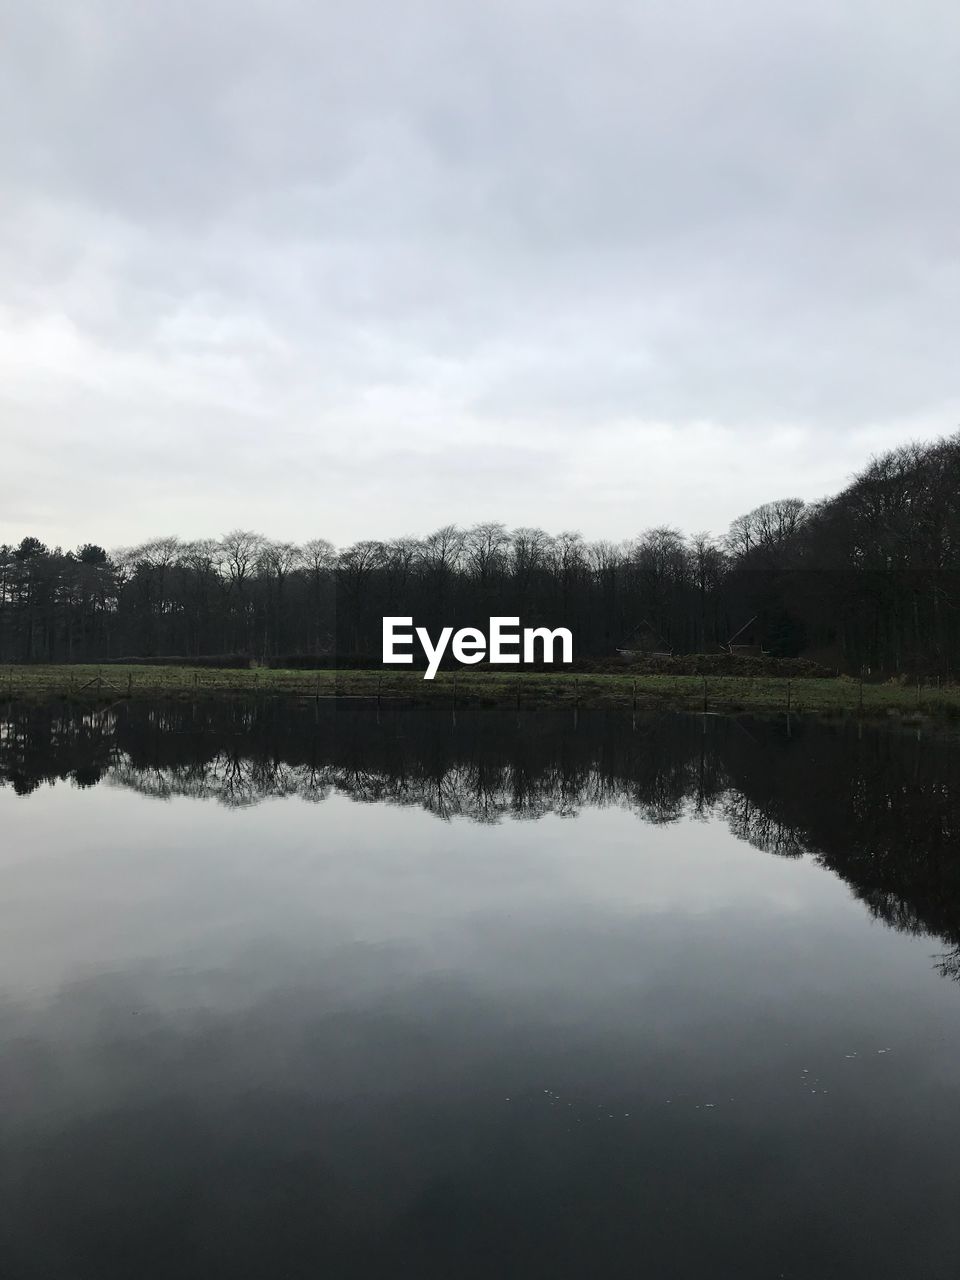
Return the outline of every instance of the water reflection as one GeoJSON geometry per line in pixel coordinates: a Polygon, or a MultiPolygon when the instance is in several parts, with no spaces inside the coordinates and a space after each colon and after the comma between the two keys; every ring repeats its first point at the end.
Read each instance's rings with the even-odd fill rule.
{"type": "Polygon", "coordinates": [[[65,707],[15,708],[0,728],[0,1273],[15,1280],[249,1277],[608,1277],[953,1280],[960,1240],[952,1183],[960,1134],[958,990],[931,973],[932,934],[955,972],[960,926],[956,744],[854,727],[670,717],[459,710],[457,715],[409,706],[128,705],[85,716],[65,707]]]}
{"type": "Polygon", "coordinates": [[[667,716],[632,719],[618,712],[540,712],[522,718],[498,708],[443,711],[399,705],[296,705],[230,703],[210,705],[125,705],[94,714],[53,706],[19,708],[0,725],[0,780],[25,796],[45,783],[67,779],[80,788],[105,782],[157,798],[194,796],[237,808],[288,795],[319,803],[335,792],[358,802],[416,806],[443,819],[464,818],[483,823],[577,814],[586,807],[619,806],[648,823],[671,823],[686,817],[721,817],[734,835],[762,851],[791,858],[808,852],[849,884],[874,915],[898,930],[935,934],[951,945],[942,970],[960,978],[960,766],[957,741],[846,723],[832,725],[755,720],[667,716]]]}

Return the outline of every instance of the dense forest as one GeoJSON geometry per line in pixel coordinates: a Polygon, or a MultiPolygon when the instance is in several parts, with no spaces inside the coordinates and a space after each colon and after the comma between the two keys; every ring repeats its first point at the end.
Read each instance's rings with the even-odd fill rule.
{"type": "Polygon", "coordinates": [[[658,526],[623,544],[584,541],[580,534],[484,523],[465,530],[451,525],[426,536],[360,542],[340,550],[320,537],[298,546],[237,528],[218,540],[183,541],[170,535],[112,553],[89,542],[67,552],[27,535],[17,546],[0,546],[0,660],[8,663],[238,655],[258,660],[379,661],[381,616],[409,615],[434,633],[442,626],[484,626],[491,615],[519,616],[523,625],[569,626],[578,660],[608,658],[618,651],[704,653],[733,644],[783,657],[811,656],[838,670],[954,675],[960,662],[960,438],[959,434],[933,443],[908,445],[874,459],[840,494],[814,504],[791,498],[766,503],[735,519],[723,538],[658,526]]]}

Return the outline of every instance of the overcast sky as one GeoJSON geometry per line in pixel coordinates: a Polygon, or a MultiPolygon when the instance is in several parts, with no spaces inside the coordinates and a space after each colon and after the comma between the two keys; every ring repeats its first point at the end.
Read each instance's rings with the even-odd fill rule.
{"type": "Polygon", "coordinates": [[[619,539],[658,523],[723,531],[734,516],[766,499],[834,492],[874,451],[908,438],[944,435],[960,424],[958,305],[960,301],[960,10],[953,1],[589,0],[362,0],[18,1],[2,0],[0,206],[0,539],[126,545],[156,533],[211,536],[240,524],[289,540],[324,535],[338,544],[490,518],[619,539]]]}

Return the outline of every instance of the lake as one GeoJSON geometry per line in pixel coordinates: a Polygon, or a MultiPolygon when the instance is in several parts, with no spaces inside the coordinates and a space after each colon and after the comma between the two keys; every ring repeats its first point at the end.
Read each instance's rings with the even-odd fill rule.
{"type": "Polygon", "coordinates": [[[960,1270],[960,742],[911,730],[695,716],[306,702],[122,704],[104,711],[10,705],[0,716],[0,1271],[6,1280],[294,1277],[693,1277],[954,1280],[960,1270]]]}

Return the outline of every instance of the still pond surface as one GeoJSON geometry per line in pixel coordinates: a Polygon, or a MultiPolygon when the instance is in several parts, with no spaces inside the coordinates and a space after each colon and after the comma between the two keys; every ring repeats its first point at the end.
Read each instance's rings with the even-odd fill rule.
{"type": "Polygon", "coordinates": [[[117,1280],[321,1277],[589,1277],[954,1280],[960,1269],[960,753],[956,740],[856,727],[630,715],[366,706],[129,706],[89,715],[58,707],[8,709],[0,717],[0,1267],[5,1280],[117,1280]]]}

